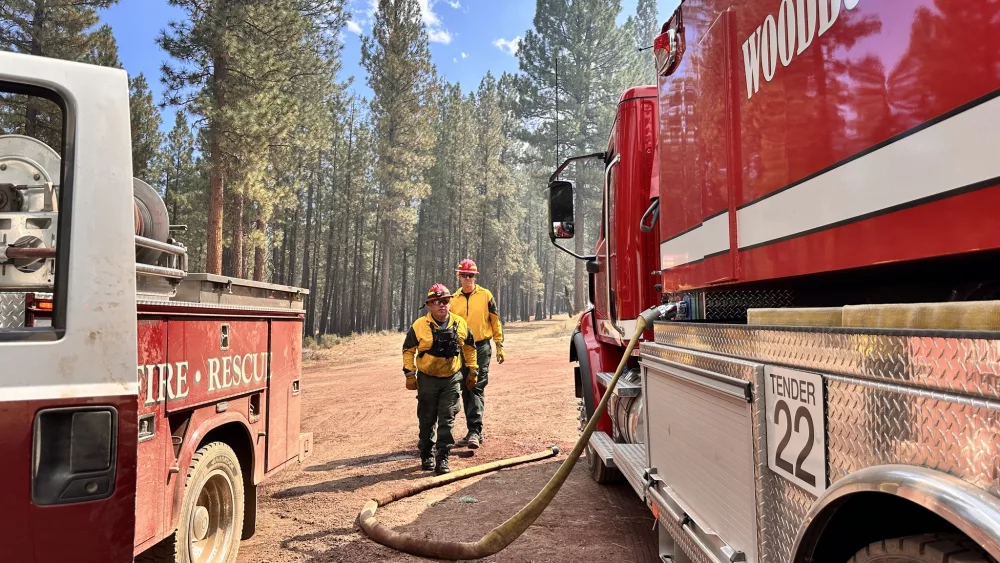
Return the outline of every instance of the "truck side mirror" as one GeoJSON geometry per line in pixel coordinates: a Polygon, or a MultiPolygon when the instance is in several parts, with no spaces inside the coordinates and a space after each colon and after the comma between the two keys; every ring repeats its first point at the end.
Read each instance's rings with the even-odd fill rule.
{"type": "Polygon", "coordinates": [[[550,239],[570,239],[574,237],[574,196],[575,184],[571,181],[554,180],[548,184],[549,196],[549,215],[550,239]]]}

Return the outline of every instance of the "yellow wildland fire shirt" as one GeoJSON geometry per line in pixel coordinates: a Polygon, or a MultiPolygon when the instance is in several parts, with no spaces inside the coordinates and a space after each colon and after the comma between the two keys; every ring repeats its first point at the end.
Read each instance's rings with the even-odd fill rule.
{"type": "Polygon", "coordinates": [[[477,284],[469,295],[465,295],[460,287],[454,294],[452,301],[452,313],[460,316],[466,320],[476,342],[491,339],[498,344],[502,344],[503,340],[502,326],[499,318],[497,305],[491,292],[477,284]]]}
{"type": "MultiPolygon", "coordinates": [[[[403,343],[403,358],[404,372],[418,371],[428,376],[441,377],[450,377],[459,371],[464,365],[473,370],[478,370],[474,338],[465,320],[451,312],[443,327],[434,318],[430,312],[423,317],[417,319],[410,328],[403,343]],[[453,329],[455,333],[454,348],[450,350],[442,350],[440,344],[435,348],[435,334],[453,329]],[[456,355],[448,357],[452,352],[456,355]]],[[[443,340],[439,334],[439,342],[443,340]]]]}

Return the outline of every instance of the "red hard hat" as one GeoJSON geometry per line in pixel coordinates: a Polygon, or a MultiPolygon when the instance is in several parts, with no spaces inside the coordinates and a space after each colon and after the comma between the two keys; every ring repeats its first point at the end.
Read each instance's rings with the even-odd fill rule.
{"type": "Polygon", "coordinates": [[[429,303],[444,298],[451,298],[452,294],[446,286],[439,283],[434,283],[428,291],[425,303],[429,303]]]}
{"type": "Polygon", "coordinates": [[[463,259],[459,264],[456,269],[457,273],[467,273],[478,274],[478,269],[476,264],[473,260],[469,259],[463,259]]]}

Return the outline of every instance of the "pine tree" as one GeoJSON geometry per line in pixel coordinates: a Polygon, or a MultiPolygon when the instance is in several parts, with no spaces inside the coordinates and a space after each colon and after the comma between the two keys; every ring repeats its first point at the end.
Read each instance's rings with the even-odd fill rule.
{"type": "Polygon", "coordinates": [[[247,209],[258,214],[253,224],[263,233],[274,202],[268,197],[272,192],[265,188],[271,147],[288,146],[287,137],[299,133],[306,116],[315,115],[315,106],[302,102],[301,93],[319,88],[316,98],[323,99],[333,82],[339,51],[334,39],[343,23],[343,0],[264,0],[250,3],[233,0],[170,0],[171,4],[185,9],[186,20],[172,23],[160,36],[159,43],[176,62],[163,67],[164,81],[168,87],[168,103],[182,105],[201,118],[206,132],[210,185],[207,269],[216,273],[222,270],[223,214],[227,184],[232,191],[231,241],[237,276],[243,274],[244,228],[248,224],[247,209]]]}
{"type": "MultiPolygon", "coordinates": [[[[526,33],[517,55],[523,75],[519,85],[521,117],[526,121],[538,124],[524,137],[552,162],[567,156],[603,150],[613,121],[617,99],[625,88],[634,85],[635,54],[633,25],[618,26],[615,19],[621,10],[620,0],[537,0],[533,29],[526,33]],[[560,135],[556,139],[556,126],[560,135]]],[[[596,230],[586,228],[598,207],[602,176],[598,170],[577,174],[576,252],[583,255],[596,230]]],[[[573,281],[575,311],[583,310],[586,298],[586,282],[583,263],[577,260],[573,281]]]]}
{"type": "MultiPolygon", "coordinates": [[[[104,27],[97,30],[92,29],[98,22],[97,10],[114,5],[118,0],[4,0],[0,5],[0,50],[75,61],[87,61],[96,44],[107,41],[110,32],[104,27]]],[[[0,98],[0,124],[6,132],[14,132],[34,137],[54,147],[61,147],[62,125],[62,113],[54,103],[35,97],[6,95],[0,98]]]]}
{"type": "Polygon", "coordinates": [[[656,0],[638,0],[633,26],[635,34],[635,39],[637,74],[636,79],[638,84],[656,84],[655,64],[651,47],[660,27],[658,19],[656,0]]]}
{"type": "Polygon", "coordinates": [[[380,0],[371,35],[362,39],[362,63],[369,74],[368,83],[373,92],[372,111],[375,117],[376,153],[378,161],[376,177],[382,191],[380,216],[382,227],[378,328],[388,328],[391,315],[391,265],[409,236],[416,217],[413,201],[422,197],[430,190],[424,176],[433,164],[433,112],[428,99],[434,83],[428,40],[421,18],[421,10],[417,0],[380,0]]]}
{"type": "Polygon", "coordinates": [[[159,112],[153,101],[152,93],[149,89],[144,75],[140,73],[129,81],[130,89],[130,110],[132,150],[133,176],[143,180],[152,181],[157,174],[157,168],[160,146],[163,141],[163,137],[159,130],[161,119],[159,112]]]}
{"type": "Polygon", "coordinates": [[[182,110],[175,113],[175,124],[166,136],[161,151],[160,183],[163,187],[164,199],[172,223],[183,224],[190,210],[188,197],[197,174],[194,157],[195,139],[188,125],[186,115],[182,110]]]}

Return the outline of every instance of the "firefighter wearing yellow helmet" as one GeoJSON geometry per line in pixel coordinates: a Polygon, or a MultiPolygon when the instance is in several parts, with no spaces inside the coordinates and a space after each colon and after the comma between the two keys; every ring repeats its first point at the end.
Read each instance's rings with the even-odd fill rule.
{"type": "Polygon", "coordinates": [[[425,303],[429,310],[428,314],[417,319],[410,328],[403,343],[402,359],[407,390],[417,390],[419,434],[418,448],[420,452],[422,468],[442,474],[449,472],[449,452],[454,443],[452,429],[457,412],[460,390],[463,386],[475,387],[478,370],[473,336],[465,320],[450,312],[451,292],[442,284],[434,284],[428,291],[425,303]],[[437,425],[437,441],[433,439],[437,425]]]}
{"type": "Polygon", "coordinates": [[[505,360],[502,327],[496,302],[492,293],[475,282],[479,272],[476,263],[469,258],[460,262],[456,270],[461,286],[454,294],[452,313],[465,319],[474,337],[477,356],[478,378],[473,385],[462,385],[462,399],[467,428],[467,435],[455,444],[459,446],[467,446],[471,449],[478,449],[483,439],[484,390],[488,382],[488,372],[491,356],[491,340],[495,343],[497,350],[497,361],[502,364],[505,360]]]}

